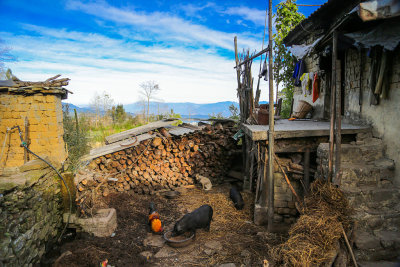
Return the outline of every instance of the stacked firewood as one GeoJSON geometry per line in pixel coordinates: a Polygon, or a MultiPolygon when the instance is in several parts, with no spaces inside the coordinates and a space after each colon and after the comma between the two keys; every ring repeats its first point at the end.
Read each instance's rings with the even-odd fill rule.
{"type": "Polygon", "coordinates": [[[158,191],[170,190],[187,185],[194,184],[195,174],[199,174],[210,178],[213,183],[221,182],[231,166],[232,158],[232,151],[236,151],[236,142],[232,137],[238,129],[234,127],[224,127],[219,123],[213,126],[208,125],[201,130],[180,136],[172,137],[166,132],[159,130],[154,138],[145,140],[136,146],[132,147],[96,158],[90,165],[93,171],[91,175],[85,174],[77,179],[78,205],[84,203],[84,198],[78,195],[93,195],[86,192],[96,190],[95,194],[106,196],[111,192],[132,190],[136,193],[145,194],[152,194],[158,191]]]}

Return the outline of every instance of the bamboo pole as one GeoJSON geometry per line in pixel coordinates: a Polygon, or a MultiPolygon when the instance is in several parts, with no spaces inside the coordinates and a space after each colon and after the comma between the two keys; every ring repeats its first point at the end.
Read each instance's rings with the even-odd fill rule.
{"type": "Polygon", "coordinates": [[[332,64],[332,80],[331,87],[330,116],[331,114],[330,123],[330,130],[329,147],[329,151],[328,174],[328,178],[327,176],[328,182],[332,180],[333,168],[333,164],[334,142],[334,136],[335,118],[335,114],[336,92],[336,69],[337,47],[337,33],[335,30],[333,33],[333,41],[332,64]]]}
{"type": "Polygon", "coordinates": [[[268,150],[269,154],[268,179],[268,231],[271,232],[273,227],[274,207],[274,179],[273,175],[274,157],[274,102],[273,81],[273,77],[272,38],[272,0],[269,0],[268,5],[268,9],[269,11],[268,16],[269,46],[269,79],[269,132],[268,130],[269,136],[268,140],[269,144],[268,150]]]}

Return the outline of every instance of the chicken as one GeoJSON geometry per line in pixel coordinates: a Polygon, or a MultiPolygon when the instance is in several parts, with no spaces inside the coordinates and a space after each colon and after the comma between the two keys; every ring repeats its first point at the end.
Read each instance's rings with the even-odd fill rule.
{"type": "Polygon", "coordinates": [[[161,233],[163,230],[162,223],[159,215],[155,208],[155,206],[153,202],[151,202],[149,206],[149,224],[152,232],[153,231],[155,233],[161,233]]]}

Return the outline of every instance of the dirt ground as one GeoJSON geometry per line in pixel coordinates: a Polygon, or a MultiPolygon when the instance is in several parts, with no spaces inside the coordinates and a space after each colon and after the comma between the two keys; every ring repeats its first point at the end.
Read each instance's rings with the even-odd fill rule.
{"type": "Polygon", "coordinates": [[[229,184],[216,187],[207,192],[199,188],[187,189],[182,195],[175,199],[167,199],[162,196],[156,196],[140,195],[132,193],[116,193],[104,198],[104,202],[110,207],[114,207],[117,211],[118,226],[114,237],[100,238],[83,234],[77,235],[73,241],[64,244],[61,248],[61,253],[68,251],[73,253],[62,258],[57,266],[97,266],[106,259],[111,266],[216,266],[226,263],[233,263],[237,266],[262,266],[263,260],[267,259],[268,245],[281,242],[281,237],[271,234],[267,234],[264,227],[257,226],[252,223],[253,203],[252,195],[248,193],[242,193],[245,201],[245,208],[238,212],[229,198],[229,184]],[[149,233],[147,225],[148,205],[152,200],[155,204],[167,231],[172,229],[175,222],[185,214],[205,204],[213,206],[214,213],[210,231],[198,230],[195,241],[189,246],[182,248],[172,248],[163,242],[162,236],[149,233]],[[146,256],[142,255],[144,251],[146,256]]]}

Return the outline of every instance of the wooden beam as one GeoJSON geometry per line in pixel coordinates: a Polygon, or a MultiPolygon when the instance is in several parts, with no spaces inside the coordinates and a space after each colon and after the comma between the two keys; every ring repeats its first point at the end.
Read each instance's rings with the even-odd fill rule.
{"type": "Polygon", "coordinates": [[[333,164],[334,142],[334,137],[335,119],[336,112],[335,114],[336,92],[336,70],[337,48],[337,36],[338,36],[336,31],[334,31],[333,34],[333,41],[332,64],[332,74],[331,93],[330,110],[331,114],[330,123],[330,128],[329,151],[328,174],[327,180],[331,181],[333,173],[333,164]]]}
{"type": "MultiPolygon", "coordinates": [[[[269,49],[269,112],[269,134],[268,139],[269,144],[268,149],[269,154],[268,175],[268,231],[272,232],[273,227],[274,209],[274,171],[273,173],[274,165],[274,160],[275,156],[274,151],[274,108],[273,75],[273,58],[272,49],[269,49]]],[[[268,15],[268,19],[269,43],[268,48],[272,48],[272,27],[273,29],[272,20],[272,0],[268,0],[268,8],[269,12],[268,15]]]]}
{"type": "Polygon", "coordinates": [[[341,111],[342,107],[341,98],[341,63],[338,59],[336,62],[336,76],[337,74],[336,83],[337,90],[336,105],[336,133],[335,138],[336,142],[335,161],[335,184],[340,185],[340,181],[341,177],[340,178],[341,171],[340,173],[341,163],[341,111]]]}
{"type": "Polygon", "coordinates": [[[169,126],[175,123],[176,123],[176,119],[171,120],[170,118],[170,120],[166,120],[154,122],[141,126],[122,132],[108,136],[104,139],[106,139],[106,144],[110,144],[130,138],[133,136],[142,134],[160,128],[169,126]]]}
{"type": "Polygon", "coordinates": [[[139,145],[141,141],[143,141],[157,136],[155,134],[151,135],[146,133],[137,136],[137,141],[132,143],[128,145],[126,140],[121,141],[101,147],[97,148],[91,150],[90,153],[82,158],[82,161],[92,160],[92,159],[108,154],[123,150],[127,148],[139,145]]]}
{"type": "Polygon", "coordinates": [[[308,149],[307,148],[304,154],[304,181],[305,191],[307,195],[309,193],[310,179],[310,150],[308,149]]]}
{"type": "Polygon", "coordinates": [[[252,60],[269,51],[269,45],[268,47],[257,53],[249,58],[238,64],[233,68],[239,69],[238,68],[238,67],[252,60]]]}

